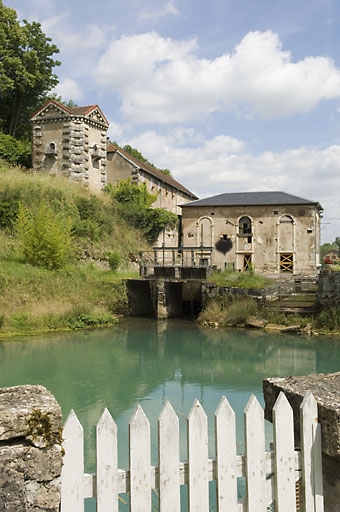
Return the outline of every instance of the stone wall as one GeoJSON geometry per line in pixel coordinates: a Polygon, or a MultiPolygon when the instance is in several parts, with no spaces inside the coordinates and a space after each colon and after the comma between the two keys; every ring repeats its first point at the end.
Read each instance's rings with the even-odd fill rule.
{"type": "Polygon", "coordinates": [[[321,425],[322,451],[323,452],[322,463],[325,512],[340,512],[340,372],[330,374],[315,374],[304,376],[265,379],[263,383],[263,391],[265,402],[265,418],[272,422],[272,410],[278,396],[281,391],[285,394],[293,410],[295,434],[298,440],[300,433],[300,406],[305,395],[308,391],[312,392],[318,404],[318,420],[321,425]]]}
{"type": "Polygon", "coordinates": [[[340,294],[340,272],[325,269],[320,272],[318,280],[318,284],[317,301],[321,306],[326,307],[332,305],[336,306],[339,304],[340,294]]]}
{"type": "Polygon", "coordinates": [[[33,385],[0,388],[0,498],[1,510],[8,512],[58,512],[60,503],[61,470],[62,464],[62,421],[61,410],[53,395],[43,386],[33,385]]]}

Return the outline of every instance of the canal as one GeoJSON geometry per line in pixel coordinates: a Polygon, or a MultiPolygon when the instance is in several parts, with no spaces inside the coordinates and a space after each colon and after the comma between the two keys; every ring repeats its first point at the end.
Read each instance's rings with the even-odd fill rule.
{"type": "MultiPolygon", "coordinates": [[[[340,370],[340,338],[312,337],[265,333],[256,331],[203,329],[192,322],[184,320],[158,321],[143,319],[126,319],[113,329],[62,334],[52,334],[27,338],[0,340],[0,387],[24,384],[43,384],[55,395],[62,408],[64,420],[73,408],[85,430],[85,462],[87,471],[95,471],[95,425],[106,406],[118,425],[119,451],[119,467],[128,467],[128,423],[137,403],[141,404],[151,423],[152,462],[156,464],[157,444],[157,418],[166,399],[170,400],[180,419],[180,429],[184,434],[186,427],[186,418],[195,398],[199,399],[208,415],[209,439],[214,437],[214,414],[222,395],[227,397],[236,414],[238,438],[238,450],[242,453],[243,437],[243,412],[252,392],[263,405],[262,380],[266,377],[302,375],[318,372],[328,373],[340,370]]],[[[186,459],[186,445],[183,434],[181,441],[181,460],[186,459]]],[[[214,455],[213,441],[209,443],[210,456],[214,455]]],[[[271,426],[267,425],[268,443],[271,437],[271,426]]],[[[93,504],[89,503],[86,510],[94,510],[93,504]]]]}

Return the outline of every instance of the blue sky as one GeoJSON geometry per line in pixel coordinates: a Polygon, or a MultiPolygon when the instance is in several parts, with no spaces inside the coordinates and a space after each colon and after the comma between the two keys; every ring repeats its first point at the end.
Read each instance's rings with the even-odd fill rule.
{"type": "Polygon", "coordinates": [[[201,198],[225,192],[279,190],[321,203],[324,208],[322,227],[322,242],[333,241],[340,233],[340,4],[337,0],[158,0],[67,0],[5,0],[3,4],[16,10],[19,18],[40,22],[43,30],[59,48],[62,66],[55,69],[60,81],[56,92],[65,100],[73,100],[79,105],[98,104],[110,122],[109,137],[121,145],[130,144],[158,167],[170,169],[174,177],[201,198]]]}

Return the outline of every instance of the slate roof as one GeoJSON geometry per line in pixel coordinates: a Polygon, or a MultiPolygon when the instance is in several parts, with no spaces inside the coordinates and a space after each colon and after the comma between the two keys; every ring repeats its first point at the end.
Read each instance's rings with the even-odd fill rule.
{"type": "Polygon", "coordinates": [[[221,206],[240,206],[281,205],[315,205],[320,210],[324,210],[318,202],[305,199],[279,191],[271,191],[269,192],[250,192],[230,193],[226,193],[190,202],[182,205],[182,208],[198,206],[206,207],[221,206]]]}
{"type": "Polygon", "coordinates": [[[118,146],[117,146],[111,142],[108,142],[107,149],[107,153],[118,153],[124,158],[128,160],[137,168],[145,172],[150,175],[158,181],[166,184],[173,188],[178,190],[190,197],[190,198],[194,200],[199,198],[194,194],[173,178],[164,173],[158,169],[148,164],[143,162],[126,151],[118,146]]]}

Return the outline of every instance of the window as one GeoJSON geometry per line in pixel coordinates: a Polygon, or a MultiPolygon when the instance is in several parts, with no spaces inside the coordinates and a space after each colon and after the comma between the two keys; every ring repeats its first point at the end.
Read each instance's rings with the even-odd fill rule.
{"type": "Polygon", "coordinates": [[[281,253],[280,256],[280,271],[283,272],[293,272],[293,254],[291,253],[281,253]]]}
{"type": "Polygon", "coordinates": [[[48,144],[47,153],[49,155],[56,155],[57,153],[57,149],[56,144],[55,142],[51,142],[48,144]]]}
{"type": "Polygon", "coordinates": [[[252,242],[252,222],[250,218],[245,216],[240,218],[239,223],[239,236],[243,237],[247,237],[247,242],[250,243],[252,242]]]}
{"type": "Polygon", "coordinates": [[[252,230],[252,226],[251,219],[248,217],[241,217],[239,221],[239,234],[242,235],[246,235],[251,234],[252,230]]]}

